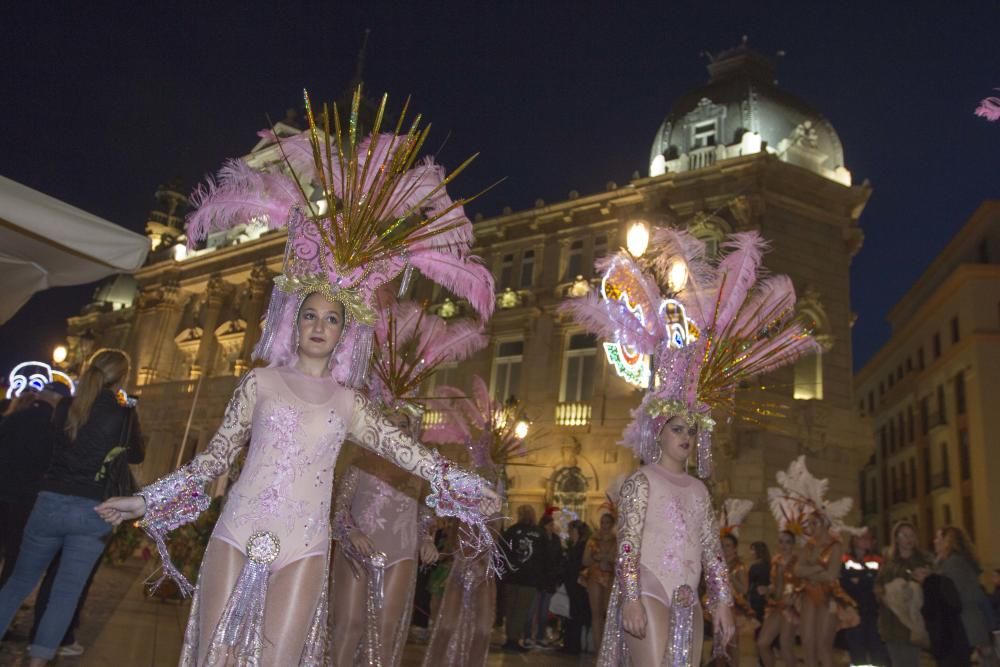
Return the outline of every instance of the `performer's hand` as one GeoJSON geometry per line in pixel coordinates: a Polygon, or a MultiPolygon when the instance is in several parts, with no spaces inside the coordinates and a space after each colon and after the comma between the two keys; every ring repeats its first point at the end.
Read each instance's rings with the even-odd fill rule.
{"type": "Polygon", "coordinates": [[[419,549],[419,554],[420,562],[425,565],[430,565],[436,563],[439,558],[439,553],[432,538],[426,536],[423,540],[419,549]]]}
{"type": "Polygon", "coordinates": [[[487,487],[482,490],[482,496],[480,500],[480,509],[483,514],[488,517],[492,516],[500,511],[502,504],[501,497],[491,488],[487,487]]]}
{"type": "Polygon", "coordinates": [[[713,611],[713,621],[714,631],[713,636],[724,646],[728,646],[735,633],[735,625],[732,612],[732,607],[728,605],[719,603],[713,611]]]}
{"type": "Polygon", "coordinates": [[[622,609],[622,621],[624,630],[630,634],[640,639],[644,639],[646,632],[647,620],[646,611],[639,600],[631,601],[624,601],[622,609]]]}
{"type": "Polygon", "coordinates": [[[142,517],[146,511],[146,500],[140,496],[128,496],[126,497],[113,497],[106,500],[94,508],[101,518],[115,527],[123,521],[142,517]]]}
{"type": "Polygon", "coordinates": [[[368,558],[375,552],[375,547],[369,538],[359,530],[354,529],[349,536],[349,540],[354,549],[363,557],[368,558]]]}

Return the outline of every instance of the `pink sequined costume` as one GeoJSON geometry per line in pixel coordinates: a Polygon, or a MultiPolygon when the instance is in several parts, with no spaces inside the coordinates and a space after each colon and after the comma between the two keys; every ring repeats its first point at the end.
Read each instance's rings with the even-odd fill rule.
{"type": "Polygon", "coordinates": [[[619,566],[611,597],[598,666],[613,667],[632,665],[621,624],[621,607],[624,602],[646,596],[657,600],[670,609],[675,637],[686,641],[668,647],[663,664],[673,664],[678,652],[684,652],[687,664],[700,664],[702,622],[697,590],[704,570],[709,605],[732,604],[728,575],[721,553],[717,525],[707,489],[702,482],[686,474],[674,474],[657,465],[642,466],[623,483],[620,494],[618,526],[619,534],[619,566]]]}
{"type": "MultiPolygon", "coordinates": [[[[374,596],[375,600],[365,599],[365,613],[341,622],[360,622],[364,625],[355,654],[355,662],[391,667],[400,664],[413,610],[412,600],[415,590],[418,554],[421,540],[428,537],[433,515],[421,502],[426,486],[417,478],[372,462],[365,458],[349,466],[339,483],[334,512],[334,538],[355,572],[365,572],[363,585],[368,589],[366,598],[374,596]],[[390,569],[405,561],[412,561],[412,575],[401,582],[404,588],[399,596],[402,600],[398,617],[391,621],[395,631],[391,637],[381,637],[379,631],[379,612],[385,601],[385,595],[394,596],[400,591],[383,591],[390,569]],[[378,555],[378,564],[360,562],[347,539],[353,530],[358,530],[369,539],[378,555]],[[383,662],[377,652],[384,642],[390,642],[389,662],[383,662]]],[[[334,643],[341,634],[335,625],[331,624],[331,633],[334,643]]],[[[331,589],[338,588],[337,580],[331,575],[331,589]]]]}
{"type": "MultiPolygon", "coordinates": [[[[286,368],[251,370],[240,384],[226,412],[223,423],[207,449],[183,467],[140,491],[148,507],[143,524],[158,537],[177,517],[194,514],[208,504],[204,485],[226,472],[240,450],[250,443],[242,474],[234,486],[213,535],[247,555],[247,569],[261,565],[265,571],[250,576],[268,576],[303,558],[329,558],[329,519],[335,461],[345,437],[414,474],[423,476],[440,492],[442,483],[457,490],[461,483],[447,467],[440,458],[391,426],[364,396],[327,378],[315,379],[286,368]],[[263,543],[252,542],[259,536],[266,536],[263,543]]],[[[182,665],[216,664],[235,645],[248,647],[249,652],[237,655],[242,664],[258,664],[265,637],[249,638],[245,644],[226,634],[236,632],[260,632],[260,622],[244,624],[239,620],[253,610],[246,604],[263,602],[246,599],[238,581],[206,648],[198,644],[205,635],[199,610],[199,593],[196,587],[182,654],[182,665]]],[[[323,665],[327,603],[325,577],[317,588],[311,625],[299,664],[323,665]]]]}
{"type": "Polygon", "coordinates": [[[356,89],[348,118],[333,118],[325,107],[317,124],[308,95],[304,95],[309,129],[289,138],[265,131],[260,136],[277,143],[284,165],[259,171],[234,159],[193,196],[199,208],[188,218],[187,237],[193,245],[214,229],[227,229],[253,220],[288,229],[282,273],[277,276],[253,359],[266,361],[269,369],[252,371],[242,380],[208,449],[176,471],[141,490],[147,508],[141,524],[158,545],[165,576],[175,580],[183,593],[195,593],[181,661],[185,666],[234,661],[239,665],[319,665],[325,662],[328,597],[330,502],[336,458],[345,437],[431,483],[427,504],[440,516],[456,517],[469,527],[466,546],[474,552],[497,552],[480,507],[486,487],[484,480],[457,468],[391,426],[365,396],[355,391],[367,382],[376,325],[385,314],[376,308],[375,293],[398,277],[404,291],[415,269],[464,298],[486,318],[494,306],[492,276],[471,253],[472,225],[444,187],[453,178],[431,160],[416,161],[427,132],[418,119],[403,136],[379,132],[387,99],[383,98],[371,135],[361,138],[357,131],[361,89],[356,89]],[[169,531],[196,518],[210,504],[205,485],[224,473],[249,440],[247,460],[207,548],[196,589],[173,567],[164,541],[169,531]],[[343,329],[328,362],[329,378],[306,378],[292,371],[299,355],[298,320],[305,298],[317,293],[343,307],[343,329]]]}
{"type": "MultiPolygon", "coordinates": [[[[601,289],[568,301],[560,307],[588,331],[604,338],[608,354],[621,373],[647,390],[623,433],[623,443],[631,448],[644,466],[626,481],[620,492],[619,564],[598,664],[608,667],[631,664],[622,621],[622,604],[648,596],[666,605],[672,615],[662,663],[675,667],[699,664],[701,619],[696,590],[702,566],[708,582],[710,604],[733,604],[707,489],[688,475],[672,474],[655,464],[662,458],[660,434],[667,421],[679,419],[696,432],[695,455],[699,478],[712,473],[711,439],[716,417],[736,413],[735,394],[741,382],[791,363],[819,347],[795,316],[795,290],[788,276],[762,277],[762,260],[767,244],[756,231],[733,233],[723,245],[727,253],[714,263],[704,257],[704,244],[685,231],[662,228],[652,230],[652,253],[641,262],[624,250],[598,261],[597,268],[602,276],[601,289]]],[[[725,650],[716,643],[713,654],[725,650]]]]}

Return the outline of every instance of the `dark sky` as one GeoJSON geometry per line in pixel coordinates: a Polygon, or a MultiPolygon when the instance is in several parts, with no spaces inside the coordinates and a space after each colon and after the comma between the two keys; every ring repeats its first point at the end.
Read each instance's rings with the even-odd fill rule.
{"type": "MultiPolygon", "coordinates": [[[[884,316],[983,198],[1000,197],[1000,128],[971,115],[978,100],[1000,84],[1000,5],[996,2],[654,2],[368,2],[160,3],[114,3],[26,2],[4,13],[0,55],[0,174],[140,232],[158,184],[178,176],[189,187],[227,157],[247,153],[269,114],[277,119],[299,104],[303,85],[319,100],[338,97],[350,79],[365,28],[372,29],[364,78],[373,92],[387,91],[397,101],[407,94],[432,123],[431,149],[450,136],[439,160],[452,167],[474,151],[483,155],[452,189],[466,195],[502,176],[508,180],[470,209],[493,216],[506,204],[522,210],[539,197],[558,202],[573,188],[583,193],[601,190],[608,179],[623,183],[638,169],[645,176],[652,137],[676,96],[707,79],[702,52],[734,47],[744,33],[762,53],[786,52],[778,65],[778,82],[822,111],[839,131],[856,184],[870,179],[875,192],[861,220],[867,239],[853,266],[856,366],[867,360],[889,336],[884,316]]],[[[64,333],[63,320],[87,301],[93,287],[55,289],[37,296],[0,330],[0,373],[24,358],[45,358],[64,333]]]]}

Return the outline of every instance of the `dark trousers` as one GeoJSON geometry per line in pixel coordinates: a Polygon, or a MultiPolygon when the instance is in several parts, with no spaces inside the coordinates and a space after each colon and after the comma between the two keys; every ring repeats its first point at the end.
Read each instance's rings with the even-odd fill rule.
{"type": "Polygon", "coordinates": [[[31,497],[30,501],[0,501],[0,525],[2,525],[2,536],[1,536],[3,551],[3,566],[0,572],[0,589],[6,583],[14,569],[20,549],[25,527],[33,509],[35,498],[31,497]]]}
{"type": "Polygon", "coordinates": [[[524,636],[525,625],[532,608],[536,590],[533,586],[529,586],[514,584],[504,584],[506,633],[508,643],[520,641],[524,636]]]}
{"type": "Polygon", "coordinates": [[[567,584],[567,592],[570,602],[570,616],[566,625],[565,648],[568,652],[576,654],[582,651],[582,629],[591,625],[591,613],[589,605],[589,600],[586,589],[578,584],[574,583],[571,585],[567,584]]]}
{"type": "Polygon", "coordinates": [[[843,630],[843,638],[850,656],[850,664],[855,665],[875,665],[881,667],[889,665],[889,657],[887,649],[880,637],[877,628],[877,618],[863,617],[859,625],[843,630]]]}

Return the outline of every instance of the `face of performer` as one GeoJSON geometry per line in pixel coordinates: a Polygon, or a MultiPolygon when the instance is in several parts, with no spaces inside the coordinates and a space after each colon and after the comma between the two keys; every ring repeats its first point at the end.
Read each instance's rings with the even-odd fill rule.
{"type": "Polygon", "coordinates": [[[669,419],[664,425],[659,434],[659,442],[662,454],[660,463],[672,468],[682,469],[696,440],[697,427],[688,425],[682,417],[676,416],[669,419]]]}
{"type": "Polygon", "coordinates": [[[795,540],[794,536],[786,532],[780,532],[778,538],[779,546],[781,553],[786,554],[791,553],[795,545],[795,540]]]}
{"type": "Polygon", "coordinates": [[[614,527],[614,519],[611,514],[606,513],[601,516],[600,523],[600,530],[605,533],[611,532],[614,527]]]}
{"type": "Polygon", "coordinates": [[[737,556],[737,545],[731,536],[728,535],[722,538],[721,542],[724,558],[728,561],[733,561],[737,556]]]}
{"type": "Polygon", "coordinates": [[[330,356],[342,336],[344,324],[344,308],[341,303],[328,300],[319,292],[308,295],[300,309],[297,324],[298,328],[299,354],[311,358],[326,358],[330,356]]]}
{"type": "Polygon", "coordinates": [[[807,537],[814,538],[824,538],[828,533],[828,526],[820,516],[814,513],[808,516],[802,523],[803,532],[807,537]]]}

